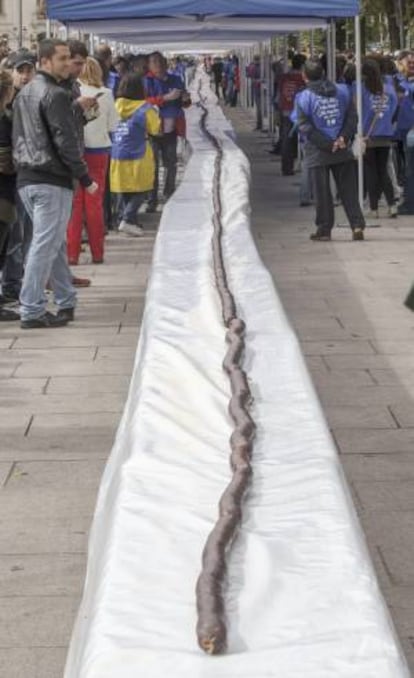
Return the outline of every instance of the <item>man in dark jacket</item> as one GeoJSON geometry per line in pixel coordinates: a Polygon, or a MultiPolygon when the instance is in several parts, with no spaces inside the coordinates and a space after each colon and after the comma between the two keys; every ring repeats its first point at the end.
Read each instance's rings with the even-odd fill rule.
{"type": "Polygon", "coordinates": [[[330,174],[334,176],[339,195],[351,227],[354,240],[364,240],[365,221],[358,199],[357,165],[349,144],[357,130],[357,114],[351,97],[345,85],[336,85],[325,79],[322,65],[317,61],[308,61],[304,68],[304,73],[308,88],[297,95],[296,101],[298,126],[305,139],[304,153],[307,166],[310,170],[316,206],[316,232],[311,235],[311,240],[330,241],[335,218],[334,206],[330,184],[330,174]]]}
{"type": "Polygon", "coordinates": [[[27,259],[21,295],[21,326],[25,329],[61,326],[74,319],[76,295],[67,261],[66,248],[66,228],[71,214],[74,180],[78,180],[92,194],[98,189],[89,176],[86,165],[83,160],[70,97],[59,84],[68,78],[70,67],[70,52],[67,43],[59,40],[43,40],[39,47],[39,71],[34,79],[18,94],[14,107],[13,144],[14,158],[18,171],[17,183],[20,196],[33,223],[33,238],[27,259]],[[46,312],[47,300],[44,291],[49,280],[59,312],[55,315],[46,312]]]}
{"type": "MultiPolygon", "coordinates": [[[[11,226],[9,236],[5,261],[2,272],[2,292],[7,299],[18,301],[23,278],[24,264],[32,237],[32,223],[18,195],[17,194],[16,204],[17,218],[11,226]]],[[[35,76],[36,56],[32,53],[25,50],[21,50],[9,56],[9,63],[12,73],[14,92],[13,100],[10,105],[10,115],[12,115],[13,103],[18,94],[35,76]]]]}

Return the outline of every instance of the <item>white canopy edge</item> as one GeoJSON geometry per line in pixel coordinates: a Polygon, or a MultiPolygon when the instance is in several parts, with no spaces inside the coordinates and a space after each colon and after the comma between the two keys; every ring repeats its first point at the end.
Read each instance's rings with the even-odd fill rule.
{"type": "Polygon", "coordinates": [[[251,45],[270,38],[274,35],[319,28],[326,29],[327,23],[323,19],[285,18],[233,18],[216,16],[203,22],[196,22],[193,17],[181,17],[158,19],[142,19],[107,21],[81,21],[68,24],[68,28],[97,35],[104,39],[139,45],[153,45],[158,48],[183,44],[187,48],[191,42],[195,49],[201,44],[222,47],[224,42],[233,47],[251,45]]]}
{"type": "Polygon", "coordinates": [[[260,18],[226,17],[215,17],[201,22],[195,21],[193,17],[183,16],[174,18],[152,19],[120,19],[115,21],[101,20],[70,22],[69,27],[73,29],[99,34],[120,32],[140,34],[165,32],[170,33],[188,31],[207,32],[213,30],[222,30],[264,32],[270,34],[313,29],[326,27],[326,21],[322,19],[302,18],[280,18],[264,17],[260,18]]]}
{"type": "Polygon", "coordinates": [[[156,47],[181,44],[185,46],[192,44],[196,46],[212,44],[221,46],[225,43],[236,47],[263,42],[271,37],[266,33],[248,32],[232,33],[230,30],[225,32],[204,34],[195,32],[187,33],[140,35],[135,35],[133,32],[120,34],[113,32],[100,33],[99,36],[107,40],[132,44],[143,45],[153,45],[156,47]]]}

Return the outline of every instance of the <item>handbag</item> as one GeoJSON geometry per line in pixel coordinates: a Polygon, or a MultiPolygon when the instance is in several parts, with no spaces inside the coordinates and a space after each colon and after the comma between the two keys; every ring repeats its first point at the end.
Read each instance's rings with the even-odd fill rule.
{"type": "MultiPolygon", "coordinates": [[[[379,119],[381,112],[380,110],[377,110],[370,125],[367,135],[363,136],[357,133],[352,143],[352,152],[355,158],[357,159],[365,154],[367,148],[367,144],[372,134],[379,119]]],[[[381,102],[384,101],[385,95],[383,94],[381,98],[381,102]]]]}

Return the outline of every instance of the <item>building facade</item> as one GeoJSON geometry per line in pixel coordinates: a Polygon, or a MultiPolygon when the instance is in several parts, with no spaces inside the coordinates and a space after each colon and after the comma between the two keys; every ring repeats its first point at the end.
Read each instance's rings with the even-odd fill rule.
{"type": "Polygon", "coordinates": [[[9,48],[13,50],[17,49],[20,39],[20,31],[22,45],[29,48],[36,43],[38,35],[45,32],[46,28],[45,16],[46,12],[46,0],[0,0],[0,37],[2,41],[8,41],[9,48]]]}

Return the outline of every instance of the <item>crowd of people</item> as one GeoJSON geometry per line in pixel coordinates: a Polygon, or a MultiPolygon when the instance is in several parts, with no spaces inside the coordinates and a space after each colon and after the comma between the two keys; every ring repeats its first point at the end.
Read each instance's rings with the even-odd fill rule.
{"type": "Polygon", "coordinates": [[[89,279],[76,277],[70,269],[79,262],[83,236],[86,232],[93,264],[103,264],[105,233],[113,225],[126,237],[140,237],[144,232],[138,221],[138,210],[146,203],[148,212],[156,212],[159,198],[159,176],[161,159],[165,170],[164,195],[168,199],[175,190],[177,162],[177,139],[185,134],[184,109],[192,104],[185,87],[185,66],[179,59],[169,66],[164,56],[157,51],[148,55],[127,55],[114,59],[110,48],[103,44],[92,57],[83,42],[47,39],[40,42],[37,55],[23,49],[4,58],[0,70],[0,257],[2,271],[0,305],[0,321],[19,321],[23,329],[60,327],[74,320],[78,287],[90,285],[89,279]],[[56,313],[48,312],[47,289],[53,293],[56,313]],[[12,305],[20,304],[18,312],[12,305]]]}
{"type": "MultiPolygon", "coordinates": [[[[362,64],[362,137],[357,136],[357,115],[356,68],[353,54],[339,55],[336,60],[336,80],[331,83],[326,77],[327,66],[325,54],[313,59],[298,53],[290,54],[290,67],[286,68],[281,61],[273,63],[276,141],[269,153],[280,154],[282,176],[294,175],[296,160],[301,163],[300,205],[307,206],[314,203],[316,207],[316,232],[311,235],[312,240],[330,240],[334,221],[335,198],[342,202],[356,241],[364,239],[365,217],[378,225],[380,200],[383,195],[388,207],[388,217],[394,219],[399,215],[414,215],[414,54],[405,50],[396,57],[377,53],[367,55],[362,64]],[[356,157],[359,153],[363,153],[364,181],[364,192],[369,207],[364,214],[359,206],[356,157]]],[[[262,72],[259,56],[255,58],[245,71],[251,87],[251,100],[255,102],[257,115],[257,130],[262,128],[261,104],[262,72]]]]}
{"type": "MultiPolygon", "coordinates": [[[[105,233],[112,228],[128,238],[144,235],[138,213],[157,211],[160,198],[160,166],[164,167],[163,193],[166,200],[173,194],[176,184],[178,138],[185,136],[185,108],[192,104],[185,86],[186,64],[179,58],[169,64],[162,53],[115,56],[107,45],[101,45],[92,57],[82,41],[42,40],[36,55],[23,49],[4,58],[0,67],[0,265],[1,271],[0,321],[18,321],[23,329],[62,326],[74,320],[78,287],[90,285],[90,280],[75,276],[72,270],[78,263],[86,236],[93,265],[105,263],[105,233]],[[49,313],[47,291],[53,291],[56,313],[49,313]]],[[[414,213],[414,53],[404,52],[396,59],[375,54],[365,57],[362,67],[362,137],[357,135],[356,68],[352,54],[338,56],[335,83],[326,78],[326,59],[291,53],[289,68],[276,61],[273,67],[277,138],[270,152],[281,154],[281,175],[292,176],[299,161],[301,170],[300,205],[316,205],[316,229],[310,239],[328,242],[335,222],[335,201],[342,203],[355,240],[364,240],[365,219],[378,220],[381,196],[387,202],[389,218],[414,213]],[[358,199],[357,149],[363,154],[364,188],[369,207],[364,214],[358,199]]],[[[240,88],[240,66],[236,55],[205,59],[205,66],[219,99],[236,107],[240,88]]],[[[256,110],[256,129],[262,129],[262,65],[259,57],[255,57],[245,73],[256,110]]]]}

